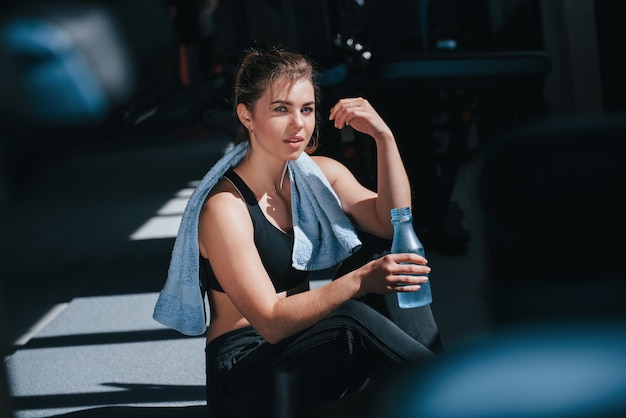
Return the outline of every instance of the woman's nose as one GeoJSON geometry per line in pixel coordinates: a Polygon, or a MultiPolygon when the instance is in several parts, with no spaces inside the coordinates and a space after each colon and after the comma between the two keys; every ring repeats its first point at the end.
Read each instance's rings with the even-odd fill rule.
{"type": "Polygon", "coordinates": [[[294,112],[293,117],[293,123],[297,126],[301,127],[304,126],[304,120],[303,115],[299,112],[294,112]]]}

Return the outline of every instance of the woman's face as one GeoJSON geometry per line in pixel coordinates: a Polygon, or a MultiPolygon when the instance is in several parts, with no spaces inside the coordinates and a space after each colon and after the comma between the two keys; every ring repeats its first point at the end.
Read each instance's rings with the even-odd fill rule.
{"type": "Polygon", "coordinates": [[[310,80],[302,79],[294,82],[287,80],[278,80],[269,86],[256,104],[250,115],[250,119],[252,131],[250,137],[252,147],[261,148],[270,153],[278,156],[284,160],[292,160],[298,158],[307,146],[315,128],[315,97],[314,88],[310,80]]]}

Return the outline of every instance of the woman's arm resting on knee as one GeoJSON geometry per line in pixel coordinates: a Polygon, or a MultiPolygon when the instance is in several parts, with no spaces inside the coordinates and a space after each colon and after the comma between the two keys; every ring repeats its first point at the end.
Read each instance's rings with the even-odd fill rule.
{"type": "Polygon", "coordinates": [[[267,341],[274,343],[313,325],[349,299],[371,293],[416,290],[426,278],[409,274],[424,274],[430,271],[424,258],[414,254],[391,254],[370,262],[362,267],[318,288],[287,297],[284,293],[278,295],[261,261],[253,237],[253,226],[244,203],[233,193],[221,193],[208,199],[201,214],[199,236],[202,255],[208,258],[222,288],[242,315],[267,341]],[[413,286],[401,287],[401,283],[413,286]]]}

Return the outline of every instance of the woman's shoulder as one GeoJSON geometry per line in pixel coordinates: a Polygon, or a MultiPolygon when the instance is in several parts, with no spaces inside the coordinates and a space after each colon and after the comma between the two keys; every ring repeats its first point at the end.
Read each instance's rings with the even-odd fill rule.
{"type": "Polygon", "coordinates": [[[248,242],[252,242],[253,230],[252,221],[245,203],[235,186],[226,179],[221,179],[212,189],[203,203],[198,220],[198,238],[201,255],[209,259],[207,249],[211,242],[223,243],[236,241],[243,246],[248,242]]]}
{"type": "Polygon", "coordinates": [[[311,156],[312,160],[318,165],[324,174],[331,184],[338,178],[345,175],[345,174],[349,173],[349,169],[343,164],[339,161],[333,158],[319,155],[314,155],[316,156],[311,156]]]}
{"type": "Polygon", "coordinates": [[[319,166],[322,168],[325,166],[343,165],[340,162],[335,159],[331,157],[320,155],[310,155],[311,159],[319,166]]]}
{"type": "Polygon", "coordinates": [[[222,178],[216,183],[207,196],[202,207],[202,213],[218,211],[228,213],[231,211],[245,208],[244,201],[239,191],[232,182],[225,178],[222,178]]]}

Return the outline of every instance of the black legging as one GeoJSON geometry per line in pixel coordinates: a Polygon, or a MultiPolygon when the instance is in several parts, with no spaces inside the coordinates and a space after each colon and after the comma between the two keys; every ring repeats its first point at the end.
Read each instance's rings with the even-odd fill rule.
{"type": "Polygon", "coordinates": [[[403,366],[429,360],[434,357],[433,352],[405,332],[385,316],[363,302],[351,300],[307,330],[275,344],[269,344],[251,327],[236,330],[216,338],[207,345],[207,399],[210,418],[265,417],[279,417],[283,414],[275,408],[287,408],[283,412],[303,411],[319,405],[344,398],[363,389],[371,380],[375,382],[403,366]]]}

